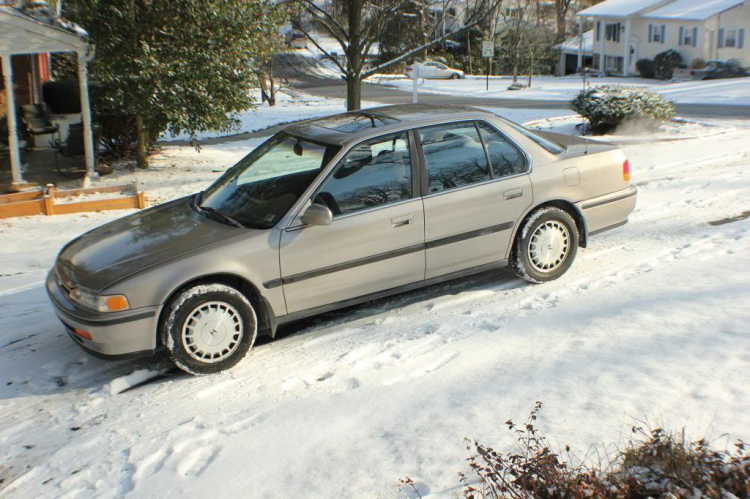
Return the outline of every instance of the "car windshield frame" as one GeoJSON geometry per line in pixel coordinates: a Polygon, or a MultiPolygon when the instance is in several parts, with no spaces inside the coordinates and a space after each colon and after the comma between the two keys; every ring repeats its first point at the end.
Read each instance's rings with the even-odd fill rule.
{"type": "Polygon", "coordinates": [[[217,212],[222,216],[239,222],[244,228],[269,229],[277,225],[299,200],[302,195],[326,169],[342,150],[341,145],[322,142],[302,136],[283,131],[274,135],[253,150],[225,172],[210,186],[195,197],[193,205],[196,211],[208,215],[209,210],[217,212]],[[294,161],[294,156],[304,156],[305,152],[311,153],[309,161],[301,166],[289,168],[278,160],[294,161]]]}

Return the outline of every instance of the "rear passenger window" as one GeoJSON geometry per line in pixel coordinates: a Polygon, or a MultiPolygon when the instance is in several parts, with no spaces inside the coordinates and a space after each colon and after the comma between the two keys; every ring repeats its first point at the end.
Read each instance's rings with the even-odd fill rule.
{"type": "Polygon", "coordinates": [[[474,123],[471,123],[461,123],[425,128],[420,130],[421,141],[425,159],[428,178],[428,193],[436,193],[492,179],[487,162],[487,158],[474,123]]]}
{"type": "Polygon", "coordinates": [[[333,173],[325,182],[313,201],[328,207],[334,216],[346,214],[410,199],[412,195],[411,166],[407,131],[367,141],[354,147],[345,157],[333,173]]]}
{"type": "Polygon", "coordinates": [[[488,124],[479,122],[478,126],[490,159],[493,171],[494,178],[498,178],[525,173],[527,169],[526,160],[520,150],[506,137],[488,124]]]}

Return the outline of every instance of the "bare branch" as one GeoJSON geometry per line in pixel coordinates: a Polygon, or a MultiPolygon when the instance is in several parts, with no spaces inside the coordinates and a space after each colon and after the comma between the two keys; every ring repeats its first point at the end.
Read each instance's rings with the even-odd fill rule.
{"type": "MultiPolygon", "coordinates": [[[[432,41],[409,51],[391,60],[381,64],[362,73],[361,78],[364,79],[378,72],[387,67],[400,62],[436,44],[448,39],[456,34],[474,27],[484,20],[487,14],[475,16],[473,15],[466,24],[462,27],[446,34],[432,41]]],[[[493,0],[493,7],[486,12],[492,12],[501,4],[502,0],[493,0]]]]}
{"type": "Polygon", "coordinates": [[[346,69],[338,62],[337,58],[327,51],[320,46],[317,42],[299,23],[293,22],[293,26],[297,29],[301,31],[324,55],[327,58],[336,64],[336,65],[345,76],[347,73],[346,69]]]}
{"type": "MultiPolygon", "coordinates": [[[[297,0],[302,3],[304,8],[313,16],[322,21],[321,15],[325,17],[335,28],[339,30],[339,34],[344,38],[348,38],[348,32],[331,14],[320,7],[312,0],[297,0]]],[[[333,29],[328,28],[333,36],[335,36],[333,29]]]]}

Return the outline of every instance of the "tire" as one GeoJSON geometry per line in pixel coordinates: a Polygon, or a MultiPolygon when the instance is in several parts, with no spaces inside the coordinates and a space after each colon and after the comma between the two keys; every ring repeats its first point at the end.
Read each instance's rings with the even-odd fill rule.
{"type": "Polygon", "coordinates": [[[227,285],[216,283],[208,283],[194,286],[178,294],[170,303],[162,337],[170,357],[177,367],[186,372],[196,375],[202,375],[220,372],[233,367],[244,357],[253,345],[257,335],[258,325],[257,315],[251,303],[241,292],[227,285]]]}
{"type": "Polygon", "coordinates": [[[574,219],[566,212],[552,206],[535,211],[526,219],[516,237],[511,258],[511,265],[518,276],[533,283],[539,283],[554,280],[562,276],[571,266],[576,256],[579,240],[579,233],[574,219]],[[546,249],[539,248],[544,245],[546,249]]]}
{"type": "Polygon", "coordinates": [[[452,80],[460,79],[460,75],[456,73],[452,73],[450,77],[451,81],[452,80]]]}

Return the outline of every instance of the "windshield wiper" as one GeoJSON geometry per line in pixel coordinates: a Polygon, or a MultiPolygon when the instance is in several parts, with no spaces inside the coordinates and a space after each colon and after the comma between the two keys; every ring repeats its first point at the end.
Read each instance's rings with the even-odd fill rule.
{"type": "Polygon", "coordinates": [[[244,225],[233,218],[219,211],[212,207],[206,207],[195,204],[198,208],[198,209],[206,213],[208,217],[213,217],[215,220],[233,225],[239,228],[245,228],[244,225]]]}

